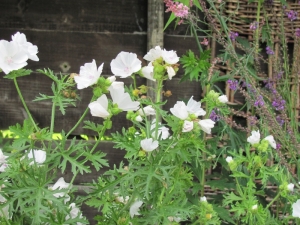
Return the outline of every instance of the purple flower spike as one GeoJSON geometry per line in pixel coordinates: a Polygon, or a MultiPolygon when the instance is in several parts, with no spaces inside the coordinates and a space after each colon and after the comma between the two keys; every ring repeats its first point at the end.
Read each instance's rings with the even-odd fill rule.
{"type": "Polygon", "coordinates": [[[229,89],[233,90],[237,90],[238,82],[237,80],[228,80],[227,82],[229,86],[229,89]]]}
{"type": "Polygon", "coordinates": [[[274,55],[274,51],[268,46],[266,48],[266,53],[269,55],[274,55]]]}
{"type": "Polygon", "coordinates": [[[229,34],[230,39],[233,41],[235,41],[235,39],[240,35],[236,32],[232,32],[232,30],[229,34]]]}
{"type": "Polygon", "coordinates": [[[285,14],[287,15],[287,16],[289,20],[293,21],[297,19],[297,16],[298,12],[296,11],[291,10],[285,14]]]}

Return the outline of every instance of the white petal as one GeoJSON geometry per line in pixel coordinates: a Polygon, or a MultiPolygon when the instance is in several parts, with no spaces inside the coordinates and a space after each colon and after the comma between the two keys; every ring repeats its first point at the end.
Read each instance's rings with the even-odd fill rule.
{"type": "Polygon", "coordinates": [[[201,120],[197,123],[199,123],[200,127],[205,133],[210,134],[211,134],[211,130],[214,126],[215,122],[210,119],[203,119],[205,120],[201,120]]]}
{"type": "Polygon", "coordinates": [[[106,95],[104,94],[95,101],[90,103],[88,106],[90,109],[92,116],[100,117],[102,118],[106,118],[110,115],[108,111],[107,112],[108,106],[108,100],[106,95]]]}
{"type": "Polygon", "coordinates": [[[149,50],[149,51],[144,57],[145,60],[152,62],[161,57],[162,57],[162,48],[161,50],[160,46],[156,46],[155,48],[149,50]]]}
{"type": "Polygon", "coordinates": [[[130,207],[130,215],[132,219],[135,215],[141,215],[138,213],[139,209],[143,203],[142,201],[137,201],[133,203],[130,207]]]}

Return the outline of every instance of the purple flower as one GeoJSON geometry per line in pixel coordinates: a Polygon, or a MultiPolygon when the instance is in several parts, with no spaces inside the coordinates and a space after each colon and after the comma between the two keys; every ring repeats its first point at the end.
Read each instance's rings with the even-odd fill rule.
{"type": "Polygon", "coordinates": [[[276,146],[276,148],[277,150],[281,148],[281,144],[277,143],[276,146]]]}
{"type": "Polygon", "coordinates": [[[276,120],[280,126],[283,126],[284,122],[284,121],[280,116],[279,114],[277,117],[276,115],[276,120]]]}
{"type": "Polygon", "coordinates": [[[236,32],[232,32],[232,30],[229,34],[230,39],[233,41],[235,41],[235,39],[240,35],[236,32]]]}
{"type": "Polygon", "coordinates": [[[220,116],[217,114],[215,110],[212,110],[209,118],[213,121],[216,122],[220,120],[220,116]]]}
{"type": "Polygon", "coordinates": [[[255,107],[262,106],[264,105],[263,97],[260,95],[259,96],[258,95],[254,104],[255,107]]]}
{"type": "Polygon", "coordinates": [[[251,116],[247,117],[249,118],[250,125],[252,125],[252,126],[256,124],[258,121],[257,122],[257,117],[255,116],[251,116]]]}
{"type": "Polygon", "coordinates": [[[274,55],[274,51],[268,46],[266,48],[266,53],[269,55],[274,55]]]}
{"type": "Polygon", "coordinates": [[[286,101],[281,98],[277,99],[274,99],[272,103],[272,106],[276,109],[274,110],[281,111],[279,110],[284,110],[286,101]]]}
{"type": "Polygon", "coordinates": [[[295,33],[295,35],[298,39],[300,36],[300,28],[296,28],[295,33]]]}
{"type": "Polygon", "coordinates": [[[256,20],[254,23],[253,21],[250,25],[250,30],[256,30],[258,27],[258,23],[256,20]]]}
{"type": "Polygon", "coordinates": [[[293,21],[297,19],[297,13],[299,12],[291,10],[285,14],[287,15],[287,16],[289,20],[293,21]]]}
{"type": "Polygon", "coordinates": [[[238,82],[237,80],[228,80],[227,82],[229,86],[229,89],[233,90],[237,90],[238,82]]]}
{"type": "MultiPolygon", "coordinates": [[[[277,73],[276,79],[279,80],[281,79],[284,72],[282,71],[281,71],[277,73]]],[[[300,28],[299,31],[300,32],[300,28]]],[[[300,34],[300,33],[299,33],[299,34],[300,34]]]]}

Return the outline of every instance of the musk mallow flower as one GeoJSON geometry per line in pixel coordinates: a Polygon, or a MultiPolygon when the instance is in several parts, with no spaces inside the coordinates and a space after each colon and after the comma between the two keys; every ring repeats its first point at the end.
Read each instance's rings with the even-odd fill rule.
{"type": "Polygon", "coordinates": [[[229,163],[233,161],[233,158],[231,156],[227,156],[226,158],[226,162],[229,163]]]}
{"type": "Polygon", "coordinates": [[[39,58],[37,56],[38,51],[38,47],[29,42],[27,42],[27,38],[26,38],[25,34],[18,32],[16,34],[12,35],[12,41],[14,42],[27,54],[28,58],[34,61],[39,61],[39,58]]]}
{"type": "Polygon", "coordinates": [[[188,132],[193,130],[193,127],[194,125],[193,121],[189,121],[185,120],[183,124],[182,132],[188,132]]]}
{"type": "Polygon", "coordinates": [[[77,84],[77,88],[79,89],[83,89],[88,87],[96,83],[98,80],[102,72],[103,68],[103,63],[97,68],[96,62],[93,58],[93,61],[90,63],[85,63],[83,67],[82,65],[80,68],[79,76],[75,76],[74,79],[77,84]]]}
{"type": "Polygon", "coordinates": [[[14,42],[9,42],[5,40],[0,40],[0,69],[6,74],[10,73],[11,71],[20,69],[26,66],[27,64],[28,56],[25,51],[21,50],[21,48],[14,42]]]}
{"type": "MultiPolygon", "coordinates": [[[[49,189],[54,190],[68,189],[72,187],[73,186],[69,184],[71,183],[66,183],[63,177],[60,177],[54,185],[49,187],[49,189]]],[[[64,197],[66,197],[65,202],[69,201],[69,196],[63,192],[57,192],[59,193],[55,193],[52,195],[56,197],[57,198],[66,196],[64,197]]]]}
{"type": "Polygon", "coordinates": [[[188,109],[186,105],[183,101],[177,101],[173,108],[170,108],[171,113],[178,118],[182,120],[184,120],[188,118],[189,114],[188,109]]]}
{"type": "Polygon", "coordinates": [[[156,81],[156,79],[154,79],[154,66],[153,66],[151,61],[148,65],[148,66],[143,67],[141,70],[142,75],[146,78],[153,81],[156,81]]]}
{"type": "Polygon", "coordinates": [[[124,111],[133,111],[138,110],[139,106],[140,103],[137,101],[132,101],[130,95],[126,92],[125,92],[124,88],[115,88],[111,86],[110,86],[109,90],[114,104],[117,104],[118,108],[124,111]]]}
{"type": "Polygon", "coordinates": [[[153,138],[147,138],[142,140],[141,140],[140,144],[142,149],[147,152],[150,152],[154,150],[158,147],[158,143],[159,144],[157,140],[153,140],[153,138]]]}
{"type": "Polygon", "coordinates": [[[225,103],[224,104],[228,102],[228,99],[226,95],[222,95],[218,97],[218,99],[221,103],[225,103]]]}
{"type": "Polygon", "coordinates": [[[164,49],[162,52],[162,56],[164,61],[168,64],[175,64],[179,61],[179,57],[177,56],[176,51],[170,50],[172,51],[168,51],[164,49]]]}
{"type": "Polygon", "coordinates": [[[201,126],[200,127],[205,133],[210,134],[211,134],[211,130],[214,126],[215,122],[210,119],[203,119],[205,120],[201,120],[197,123],[201,126]]]}
{"type": "MultiPolygon", "coordinates": [[[[170,129],[164,126],[160,124],[162,123],[158,123],[158,135],[157,133],[158,137],[159,137],[163,140],[167,139],[170,135],[169,130],[170,129]]],[[[151,124],[150,129],[152,133],[151,134],[152,137],[155,137],[155,130],[156,124],[156,120],[154,119],[151,124]]]]}
{"type": "Polygon", "coordinates": [[[133,73],[138,72],[141,68],[141,61],[138,59],[136,54],[135,53],[123,52],[123,51],[119,53],[116,58],[112,60],[110,64],[112,73],[116,76],[120,76],[121,78],[125,78],[132,75],[133,73]]]}
{"type": "Polygon", "coordinates": [[[88,106],[90,109],[92,116],[104,118],[106,118],[110,115],[108,111],[108,100],[106,95],[104,94],[103,94],[95,101],[90,103],[88,106]]]}
{"type": "Polygon", "coordinates": [[[136,215],[140,215],[139,210],[139,209],[143,203],[142,201],[138,200],[136,201],[130,206],[130,210],[129,210],[131,218],[132,218],[136,215]]]}
{"type": "Polygon", "coordinates": [[[161,57],[162,57],[162,48],[161,50],[160,46],[156,46],[156,47],[149,50],[148,52],[143,58],[148,61],[152,62],[161,57]]]}
{"type": "Polygon", "coordinates": [[[289,183],[287,186],[287,189],[291,192],[295,191],[294,190],[294,184],[293,183],[289,183]]]}
{"type": "MultiPolygon", "coordinates": [[[[70,209],[71,207],[71,211],[68,213],[70,214],[65,217],[65,220],[69,220],[70,218],[73,219],[77,217],[82,218],[83,218],[82,214],[79,208],[75,206],[77,205],[75,203],[71,203],[69,206],[70,209]]],[[[77,225],[83,225],[83,223],[77,222],[77,225]]]]}
{"type": "Polygon", "coordinates": [[[292,216],[295,217],[300,218],[300,199],[299,199],[294,203],[292,205],[292,216]]]}
{"type": "MultiPolygon", "coordinates": [[[[1,208],[0,213],[0,217],[4,217],[8,219],[10,219],[9,216],[9,205],[5,205],[7,206],[1,208]]],[[[6,203],[7,199],[5,198],[0,194],[0,204],[2,204],[6,203]]]]}
{"type": "Polygon", "coordinates": [[[142,116],[156,115],[156,112],[154,108],[150,105],[147,106],[142,108],[141,107],[138,111],[138,114],[142,116]]]}
{"type": "Polygon", "coordinates": [[[173,67],[169,66],[165,67],[167,68],[167,71],[169,79],[171,80],[173,76],[177,75],[176,74],[175,69],[174,71],[173,67]]]}
{"type": "Polygon", "coordinates": [[[7,167],[8,167],[6,158],[8,158],[8,156],[5,156],[2,151],[2,149],[0,149],[0,172],[4,172],[7,167]]]}
{"type": "Polygon", "coordinates": [[[198,117],[199,116],[204,116],[206,114],[206,110],[205,112],[201,107],[201,103],[194,100],[192,95],[187,104],[187,111],[191,114],[193,114],[198,117]]]}
{"type": "Polygon", "coordinates": [[[263,139],[266,140],[267,140],[271,146],[272,148],[276,149],[276,143],[273,136],[271,135],[268,136],[263,139]]]}
{"type": "Polygon", "coordinates": [[[260,134],[259,130],[257,131],[252,131],[251,134],[252,135],[247,138],[247,142],[253,145],[254,144],[256,144],[260,142],[260,134]]]}
{"type": "Polygon", "coordinates": [[[203,202],[207,202],[207,198],[205,196],[201,196],[203,197],[200,197],[200,201],[203,202]]]}
{"type": "Polygon", "coordinates": [[[46,159],[46,151],[42,150],[30,150],[28,154],[27,155],[28,158],[30,159],[34,159],[34,161],[30,162],[29,166],[30,165],[33,165],[35,160],[36,164],[40,165],[44,163],[46,159]]]}

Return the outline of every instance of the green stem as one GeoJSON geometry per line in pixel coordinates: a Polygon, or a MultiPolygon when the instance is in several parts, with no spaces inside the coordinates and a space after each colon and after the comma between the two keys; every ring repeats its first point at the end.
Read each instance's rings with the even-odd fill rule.
{"type": "Polygon", "coordinates": [[[53,133],[54,128],[55,114],[56,104],[57,103],[53,102],[52,106],[51,117],[50,130],[51,138],[53,133]]]}
{"type": "Polygon", "coordinates": [[[99,134],[99,136],[96,142],[90,152],[92,154],[98,145],[101,141],[101,139],[103,136],[107,128],[107,123],[102,123],[104,124],[103,128],[99,134]]]}
{"type": "Polygon", "coordinates": [[[197,32],[193,24],[191,24],[192,30],[194,34],[196,41],[198,47],[201,54],[203,51],[203,50],[199,41],[198,37],[197,32]]]}
{"type": "MultiPolygon", "coordinates": [[[[158,80],[157,86],[156,99],[156,103],[160,102],[161,100],[161,92],[163,80],[158,80]]],[[[156,120],[155,135],[155,140],[159,139],[158,138],[158,128],[159,122],[161,118],[159,114],[160,113],[156,113],[156,120]]]]}
{"type": "MultiPolygon", "coordinates": [[[[257,12],[256,16],[256,20],[257,24],[259,24],[260,18],[261,1],[262,0],[258,0],[257,12]]],[[[257,28],[255,32],[256,48],[256,53],[258,53],[259,45],[259,30],[261,30],[257,28]]]]}
{"type": "Polygon", "coordinates": [[[134,74],[131,76],[133,80],[134,89],[136,89],[136,79],[134,74]]]}
{"type": "Polygon", "coordinates": [[[16,78],[12,79],[14,80],[14,83],[19,96],[24,108],[25,108],[25,110],[34,127],[37,132],[39,130],[29,110],[26,103],[25,102],[25,101],[18,85],[16,78]]]}
{"type": "Polygon", "coordinates": [[[74,126],[67,134],[66,137],[68,137],[79,125],[82,121],[86,115],[89,109],[88,106],[84,112],[81,117],[74,126]]]}
{"type": "Polygon", "coordinates": [[[275,199],[274,197],[273,200],[267,205],[266,209],[267,209],[271,206],[272,206],[273,203],[280,197],[280,193],[278,192],[276,196],[275,195],[275,199]]]}

